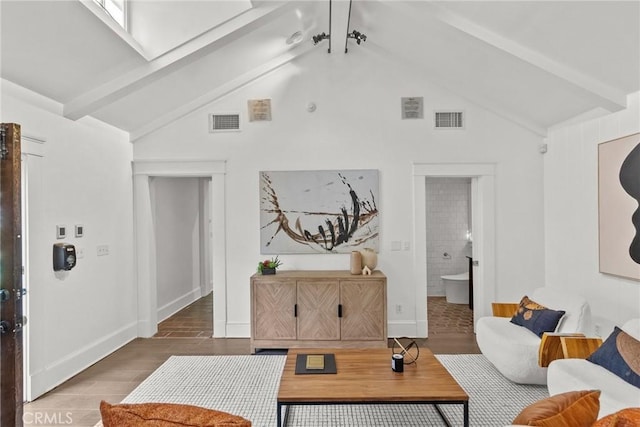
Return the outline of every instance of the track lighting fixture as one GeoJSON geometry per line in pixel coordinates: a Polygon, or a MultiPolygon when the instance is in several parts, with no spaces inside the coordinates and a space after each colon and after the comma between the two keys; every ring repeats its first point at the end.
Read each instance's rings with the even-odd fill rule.
{"type": "Polygon", "coordinates": [[[327,35],[327,34],[323,32],[319,34],[312,37],[314,45],[315,45],[321,41],[326,39],[330,39],[330,35],[327,35]]]}
{"type": "Polygon", "coordinates": [[[312,37],[312,38],[314,45],[316,45],[321,41],[326,39],[330,40],[329,41],[328,53],[331,53],[331,20],[332,6],[332,2],[333,1],[329,0],[329,35],[324,32],[323,32],[312,37]]]}
{"type": "Polygon", "coordinates": [[[351,17],[352,1],[354,0],[350,0],[349,7],[347,26],[347,32],[345,40],[345,53],[349,52],[348,51],[348,41],[350,38],[356,40],[356,42],[359,46],[363,41],[366,41],[367,37],[366,35],[356,30],[349,32],[350,22],[351,17]]]}
{"type": "Polygon", "coordinates": [[[355,39],[357,44],[360,46],[361,42],[366,41],[367,37],[365,34],[363,34],[356,30],[351,31],[353,32],[347,34],[347,38],[350,38],[355,39]]]}

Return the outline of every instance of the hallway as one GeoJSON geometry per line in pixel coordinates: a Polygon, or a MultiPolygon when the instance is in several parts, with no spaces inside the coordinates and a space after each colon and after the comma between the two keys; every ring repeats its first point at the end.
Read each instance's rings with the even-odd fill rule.
{"type": "Polygon", "coordinates": [[[194,302],[167,319],[158,324],[158,331],[153,338],[211,338],[213,334],[213,291],[207,295],[194,302]]]}

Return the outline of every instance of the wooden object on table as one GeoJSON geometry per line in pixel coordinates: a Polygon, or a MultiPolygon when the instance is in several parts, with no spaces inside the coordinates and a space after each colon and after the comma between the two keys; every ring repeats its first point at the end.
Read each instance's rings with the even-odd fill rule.
{"type": "Polygon", "coordinates": [[[324,354],[320,355],[307,355],[306,358],[306,369],[324,369],[324,354]]]}
{"type": "Polygon", "coordinates": [[[565,337],[584,337],[584,334],[580,333],[568,333],[564,334],[560,333],[551,333],[545,332],[542,337],[539,348],[538,363],[540,367],[548,367],[553,360],[564,358],[561,339],[565,337]]]}
{"type": "Polygon", "coordinates": [[[513,317],[518,308],[519,304],[517,303],[504,303],[492,302],[492,310],[493,316],[498,317],[513,317]]]}
{"type": "Polygon", "coordinates": [[[251,334],[250,345],[252,353],[261,348],[338,347],[387,347],[386,277],[379,269],[367,276],[352,275],[349,270],[339,271],[283,270],[272,276],[252,275],[251,280],[251,334]]]}
{"type": "Polygon", "coordinates": [[[293,349],[289,351],[280,382],[277,398],[278,406],[278,426],[283,425],[280,421],[281,415],[281,406],[323,404],[357,404],[361,403],[398,404],[436,404],[440,403],[461,404],[464,408],[464,425],[468,426],[468,395],[428,348],[422,348],[418,363],[406,365],[402,374],[391,370],[391,353],[389,349],[339,349],[293,349]],[[295,375],[295,367],[298,353],[333,353],[336,359],[337,373],[333,375],[295,375]]]}
{"type": "Polygon", "coordinates": [[[564,358],[578,358],[585,359],[601,346],[603,341],[601,338],[593,337],[566,337],[560,337],[561,345],[564,358]]]}

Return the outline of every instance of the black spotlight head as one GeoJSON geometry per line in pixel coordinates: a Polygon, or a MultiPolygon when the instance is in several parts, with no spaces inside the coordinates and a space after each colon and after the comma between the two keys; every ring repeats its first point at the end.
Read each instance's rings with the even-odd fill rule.
{"type": "Polygon", "coordinates": [[[323,32],[323,33],[317,35],[312,37],[312,38],[314,45],[325,39],[328,39],[329,37],[327,34],[323,32]]]}

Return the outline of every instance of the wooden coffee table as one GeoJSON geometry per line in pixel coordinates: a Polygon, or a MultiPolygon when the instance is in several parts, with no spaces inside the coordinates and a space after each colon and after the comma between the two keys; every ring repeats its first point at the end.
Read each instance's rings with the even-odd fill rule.
{"type": "Polygon", "coordinates": [[[451,426],[438,404],[458,404],[463,406],[464,427],[469,427],[469,417],[468,396],[452,376],[427,348],[421,348],[417,363],[404,366],[404,372],[398,374],[391,369],[391,349],[309,349],[300,348],[289,350],[280,383],[277,399],[277,427],[285,426],[287,422],[289,405],[346,404],[433,404],[446,425],[451,426]],[[305,354],[335,354],[337,370],[337,374],[295,374],[296,355],[300,353],[305,354]],[[283,405],[285,411],[283,419],[282,413],[283,405]]]}

